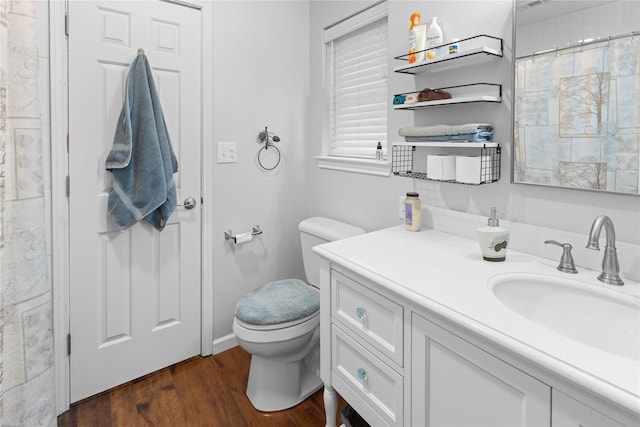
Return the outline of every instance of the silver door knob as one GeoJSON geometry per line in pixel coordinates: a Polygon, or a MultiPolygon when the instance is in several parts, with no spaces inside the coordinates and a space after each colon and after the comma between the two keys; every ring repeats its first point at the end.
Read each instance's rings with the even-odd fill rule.
{"type": "Polygon", "coordinates": [[[178,205],[176,206],[183,207],[186,209],[192,209],[196,206],[197,202],[195,198],[193,197],[187,197],[184,201],[182,205],[178,205]]]}

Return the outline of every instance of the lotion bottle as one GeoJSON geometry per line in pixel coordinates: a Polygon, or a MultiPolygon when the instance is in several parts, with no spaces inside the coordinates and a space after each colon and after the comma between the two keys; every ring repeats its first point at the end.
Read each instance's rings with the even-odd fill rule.
{"type": "Polygon", "coordinates": [[[444,43],[443,34],[441,29],[437,22],[437,17],[432,17],[428,26],[426,34],[427,39],[426,44],[427,49],[432,48],[430,47],[440,46],[436,49],[428,50],[426,54],[428,59],[433,59],[437,57],[442,55],[444,51],[444,47],[441,46],[444,43]]]}
{"type": "Polygon", "coordinates": [[[417,12],[412,14],[410,18],[411,22],[409,33],[409,63],[413,63],[419,61],[423,61],[425,58],[426,34],[427,30],[426,25],[421,25],[420,22],[421,15],[417,12]]]}
{"type": "Polygon", "coordinates": [[[419,197],[419,193],[415,192],[408,192],[404,200],[405,214],[405,229],[409,231],[419,231],[421,226],[421,201],[419,197]]]}
{"type": "Polygon", "coordinates": [[[496,215],[496,208],[491,206],[491,215],[488,220],[487,226],[481,227],[476,230],[477,237],[482,254],[484,260],[495,262],[504,261],[506,258],[506,250],[510,235],[509,230],[499,226],[499,221],[496,215]]]}

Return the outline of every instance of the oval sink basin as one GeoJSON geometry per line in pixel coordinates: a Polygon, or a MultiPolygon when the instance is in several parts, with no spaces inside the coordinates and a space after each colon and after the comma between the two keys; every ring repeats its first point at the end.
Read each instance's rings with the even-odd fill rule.
{"type": "Polygon", "coordinates": [[[488,283],[497,299],[507,307],[531,321],[566,337],[607,352],[640,361],[640,303],[637,298],[624,294],[614,295],[594,285],[576,280],[538,274],[520,273],[510,273],[493,276],[488,283]]]}

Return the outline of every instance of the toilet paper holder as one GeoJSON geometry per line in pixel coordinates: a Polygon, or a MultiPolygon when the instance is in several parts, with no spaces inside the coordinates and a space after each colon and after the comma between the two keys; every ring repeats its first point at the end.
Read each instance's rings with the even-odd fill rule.
{"type": "MultiPolygon", "coordinates": [[[[237,243],[237,235],[234,235],[232,231],[230,229],[226,229],[224,233],[225,240],[233,240],[234,243],[237,243]]],[[[252,228],[251,235],[254,236],[259,235],[263,233],[263,231],[261,230],[259,225],[254,225],[252,228]]]]}

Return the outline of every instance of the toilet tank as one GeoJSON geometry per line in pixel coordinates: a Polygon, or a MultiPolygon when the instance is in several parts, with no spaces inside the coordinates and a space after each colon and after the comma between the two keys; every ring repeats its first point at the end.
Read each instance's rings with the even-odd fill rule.
{"type": "Polygon", "coordinates": [[[299,225],[303,260],[306,277],[309,284],[319,288],[319,256],[311,249],[317,245],[366,233],[364,229],[332,219],[323,217],[313,217],[303,220],[299,225]]]}

